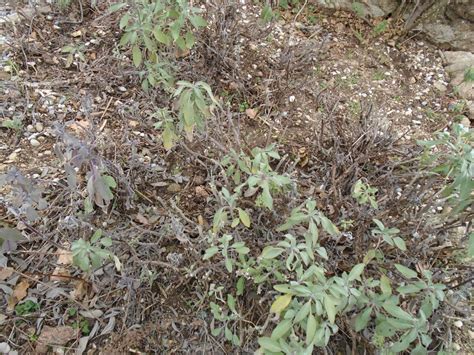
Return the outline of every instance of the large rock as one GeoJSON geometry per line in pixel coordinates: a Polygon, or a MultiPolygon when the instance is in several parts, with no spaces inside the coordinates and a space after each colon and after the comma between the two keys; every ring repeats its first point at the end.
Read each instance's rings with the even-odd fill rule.
{"type": "Polygon", "coordinates": [[[459,97],[468,100],[474,100],[474,82],[465,79],[466,72],[471,68],[474,68],[474,53],[463,51],[448,51],[444,53],[446,61],[446,71],[449,75],[451,85],[456,88],[456,91],[459,97]]]}
{"type": "Polygon", "coordinates": [[[444,49],[449,49],[472,50],[474,47],[474,24],[461,20],[458,22],[449,23],[440,21],[435,23],[421,23],[418,28],[420,30],[427,36],[430,41],[444,49]]]}
{"type": "MultiPolygon", "coordinates": [[[[384,16],[390,13],[396,9],[399,4],[399,0],[362,0],[358,1],[365,15],[372,17],[379,17],[384,16]]],[[[332,9],[337,9],[353,11],[355,1],[351,0],[314,0],[316,4],[320,5],[320,6],[332,9]]]]}
{"type": "Polygon", "coordinates": [[[467,101],[466,105],[467,105],[468,112],[471,119],[472,120],[474,120],[474,101],[467,101]]]}
{"type": "Polygon", "coordinates": [[[457,1],[448,5],[448,11],[447,15],[451,17],[456,17],[449,13],[453,13],[459,17],[468,21],[473,22],[474,22],[474,2],[471,0],[464,0],[467,2],[463,3],[461,1],[457,1]]]}
{"type": "MultiPolygon", "coordinates": [[[[354,4],[357,3],[364,15],[371,17],[379,17],[386,16],[393,13],[397,13],[398,8],[404,9],[401,15],[410,22],[409,27],[420,31],[425,34],[430,41],[444,49],[466,50],[471,51],[474,47],[474,0],[459,0],[455,1],[445,0],[437,0],[414,19],[414,23],[411,22],[410,16],[415,12],[413,6],[414,1],[390,0],[312,0],[312,2],[326,8],[354,11],[354,4]],[[400,7],[401,5],[408,3],[407,7],[400,7]]],[[[423,2],[419,4],[422,6],[423,2]]]]}

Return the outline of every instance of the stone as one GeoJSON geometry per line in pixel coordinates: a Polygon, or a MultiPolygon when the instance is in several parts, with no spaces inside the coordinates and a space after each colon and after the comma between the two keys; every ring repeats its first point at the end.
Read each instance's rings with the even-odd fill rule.
{"type": "Polygon", "coordinates": [[[7,160],[13,162],[17,159],[17,152],[14,152],[9,155],[7,160]]]}
{"type": "MultiPolygon", "coordinates": [[[[381,17],[386,15],[394,11],[398,6],[398,0],[366,0],[364,1],[360,1],[361,9],[365,16],[376,17],[381,17]]],[[[339,10],[355,11],[353,5],[354,1],[350,0],[315,0],[316,4],[322,7],[339,10]]]]}
{"type": "Polygon", "coordinates": [[[456,86],[456,91],[459,97],[465,99],[470,100],[474,100],[474,82],[462,82],[460,85],[456,86]]]}
{"type": "Polygon", "coordinates": [[[470,61],[474,60],[474,54],[470,52],[466,51],[444,51],[443,54],[445,58],[448,63],[452,63],[462,61],[470,61]]]}
{"type": "Polygon", "coordinates": [[[42,132],[44,128],[43,124],[41,122],[37,122],[35,125],[35,130],[38,132],[42,132]]]}
{"type": "Polygon", "coordinates": [[[447,91],[447,87],[443,84],[440,82],[438,81],[434,83],[433,86],[436,90],[443,93],[447,91]]]}
{"type": "Polygon", "coordinates": [[[27,129],[28,132],[35,132],[35,127],[32,125],[27,125],[26,129],[27,129]]]}
{"type": "Polygon", "coordinates": [[[30,145],[34,147],[37,147],[41,145],[41,144],[38,140],[33,138],[33,139],[30,140],[30,145]]]}
{"type": "Polygon", "coordinates": [[[470,126],[470,121],[468,117],[464,116],[460,116],[460,120],[459,123],[463,125],[465,128],[469,128],[470,126]]]}
{"type": "Polygon", "coordinates": [[[474,101],[467,101],[466,104],[469,116],[472,119],[474,119],[474,101]]]}
{"type": "Polygon", "coordinates": [[[11,349],[11,348],[8,343],[4,342],[3,342],[1,343],[0,344],[0,353],[3,354],[9,354],[11,349]]]}
{"type": "Polygon", "coordinates": [[[464,3],[458,1],[454,3],[453,3],[448,6],[448,9],[452,11],[458,16],[461,18],[471,22],[474,22],[474,2],[470,2],[464,3]]]}
{"type": "Polygon", "coordinates": [[[446,67],[445,69],[451,79],[450,84],[455,87],[455,91],[459,97],[465,99],[470,100],[474,100],[474,82],[470,81],[465,81],[465,74],[468,69],[474,67],[474,54],[464,51],[447,51],[443,53],[446,60],[446,67]]]}
{"type": "Polygon", "coordinates": [[[438,46],[445,49],[453,49],[470,51],[474,46],[474,18],[471,16],[474,11],[474,1],[464,1],[434,1],[433,5],[427,9],[423,15],[419,17],[415,28],[425,34],[428,40],[438,46]],[[465,18],[469,18],[468,22],[465,18]]]}
{"type": "Polygon", "coordinates": [[[452,27],[446,24],[434,23],[429,23],[421,25],[420,29],[427,35],[431,42],[433,42],[439,45],[445,44],[449,44],[455,40],[455,33],[452,27]]]}

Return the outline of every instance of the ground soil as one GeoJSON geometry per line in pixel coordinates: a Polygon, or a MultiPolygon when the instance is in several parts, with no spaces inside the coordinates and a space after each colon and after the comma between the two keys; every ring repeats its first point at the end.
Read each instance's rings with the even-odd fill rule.
{"type": "MultiPolygon", "coordinates": [[[[73,221],[60,218],[68,208],[64,194],[46,194],[52,206],[47,216],[55,226],[18,224],[4,207],[0,207],[1,223],[29,231],[38,229],[10,255],[9,265],[17,268],[30,283],[30,295],[41,303],[41,314],[29,317],[11,317],[4,325],[12,335],[21,353],[31,353],[36,347],[34,335],[41,323],[72,325],[77,318],[66,313],[79,302],[85,309],[100,310],[101,316],[85,318],[89,327],[98,329],[88,344],[88,353],[226,353],[232,350],[208,333],[209,312],[202,301],[208,292],[210,275],[227,277],[201,261],[203,236],[211,221],[215,206],[209,203],[211,176],[202,163],[215,155],[207,139],[201,137],[167,153],[162,147],[160,133],[154,127],[154,109],[170,103],[162,91],[144,93],[132,65],[115,46],[119,33],[114,16],[104,16],[104,9],[85,8],[80,22],[78,7],[69,10],[38,13],[3,31],[9,42],[3,46],[10,72],[2,72],[2,120],[18,118],[23,122],[20,131],[0,127],[0,174],[14,166],[40,183],[65,185],[65,174],[53,148],[58,141],[57,124],[67,125],[70,133],[90,141],[113,163],[127,167],[125,174],[136,186],[135,197],[129,208],[117,207],[92,218],[88,223],[113,231],[115,252],[122,264],[121,272],[109,265],[84,281],[80,272],[66,264],[70,278],[58,282],[51,279],[58,265],[58,247],[66,250],[77,234],[86,233],[85,226],[74,230],[73,221]],[[70,44],[81,45],[85,60],[75,59],[71,67],[66,67],[67,55],[60,50],[70,44]]],[[[373,29],[378,22],[368,23],[351,13],[333,12],[307,7],[301,13],[286,11],[270,25],[261,23],[259,7],[239,4],[233,7],[233,20],[243,31],[227,51],[225,61],[206,50],[208,37],[216,36],[212,26],[201,34],[195,49],[180,61],[189,81],[206,80],[223,102],[227,102],[246,148],[277,142],[286,160],[284,166],[295,166],[294,173],[307,195],[323,196],[329,192],[316,189],[325,182],[323,174],[315,181],[312,174],[325,164],[321,155],[321,146],[332,154],[328,130],[337,127],[341,137],[357,125],[378,127],[381,133],[389,131],[393,141],[409,144],[447,126],[460,112],[456,111],[457,100],[448,84],[440,52],[419,36],[400,37],[397,23],[390,23],[387,30],[376,36],[373,29]]],[[[264,307],[250,298],[256,324],[263,321],[264,307]]],[[[130,198],[125,183],[119,181],[121,206],[130,198]]],[[[232,134],[226,119],[221,119],[222,142],[232,134]]],[[[215,48],[230,46],[223,38],[214,38],[215,48]]],[[[380,164],[394,156],[385,155],[378,158],[380,164]]],[[[77,341],[68,346],[71,351],[79,346],[77,341]]],[[[10,280],[9,287],[14,288],[16,280],[10,280]]],[[[250,352],[252,343],[243,347],[250,352]]],[[[22,6],[14,6],[20,15],[22,6]]],[[[286,208],[284,199],[278,208],[286,208]]]]}

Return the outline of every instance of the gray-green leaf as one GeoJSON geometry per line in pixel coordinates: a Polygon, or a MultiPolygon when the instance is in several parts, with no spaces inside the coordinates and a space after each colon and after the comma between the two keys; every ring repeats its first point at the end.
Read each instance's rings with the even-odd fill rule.
{"type": "Polygon", "coordinates": [[[219,250],[217,246],[213,246],[209,248],[205,251],[205,254],[203,258],[205,260],[212,258],[218,251],[219,250]]]}
{"type": "Polygon", "coordinates": [[[351,281],[360,279],[360,277],[365,267],[365,265],[364,263],[360,263],[354,266],[349,274],[348,279],[348,281],[351,281]]]}
{"type": "Polygon", "coordinates": [[[142,53],[140,48],[138,47],[140,46],[135,45],[132,50],[132,57],[134,65],[138,68],[141,65],[142,61],[142,53]]]}
{"type": "Polygon", "coordinates": [[[268,337],[262,337],[258,339],[258,342],[261,347],[272,352],[277,352],[281,351],[281,349],[277,341],[274,340],[268,337]]]}
{"type": "Polygon", "coordinates": [[[417,277],[417,273],[414,271],[400,264],[395,264],[395,266],[397,269],[404,277],[409,278],[415,278],[417,277]]]}
{"type": "Polygon", "coordinates": [[[277,340],[284,336],[291,328],[292,326],[292,320],[290,319],[284,319],[286,320],[282,320],[272,332],[271,337],[273,340],[277,340]]]}
{"type": "Polygon", "coordinates": [[[405,241],[400,237],[396,237],[392,239],[394,240],[393,241],[397,247],[399,249],[403,251],[407,251],[405,241]]]}
{"type": "Polygon", "coordinates": [[[268,246],[264,248],[261,255],[259,256],[263,259],[272,259],[278,256],[283,253],[284,249],[276,247],[270,246],[268,246]]]}
{"type": "Polygon", "coordinates": [[[358,331],[365,329],[370,319],[370,316],[372,312],[372,307],[367,307],[363,312],[359,313],[355,320],[355,330],[358,331]]]}

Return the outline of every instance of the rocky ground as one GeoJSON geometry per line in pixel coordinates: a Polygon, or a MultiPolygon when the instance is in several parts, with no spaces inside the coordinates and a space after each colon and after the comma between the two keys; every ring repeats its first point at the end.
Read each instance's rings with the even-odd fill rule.
{"type": "MultiPolygon", "coordinates": [[[[209,312],[200,301],[209,289],[209,276],[225,277],[201,260],[205,232],[214,213],[209,202],[211,175],[202,163],[213,156],[211,143],[203,138],[168,152],[162,149],[160,133],[153,128],[155,107],[169,104],[161,92],[144,94],[132,64],[115,46],[119,33],[114,16],[104,16],[104,8],[84,8],[81,19],[76,6],[68,13],[45,4],[35,8],[10,4],[0,9],[2,32],[0,37],[2,93],[0,140],[0,174],[14,167],[43,187],[49,206],[40,223],[33,224],[15,217],[5,203],[7,190],[0,190],[0,225],[15,226],[27,239],[18,243],[18,247],[0,256],[0,303],[1,351],[22,353],[45,352],[48,344],[65,347],[66,352],[93,353],[99,349],[106,353],[172,352],[223,353],[231,350],[208,333],[209,312]],[[62,144],[64,130],[97,148],[110,162],[111,169],[123,170],[123,179],[135,183],[134,199],[123,181],[120,199],[126,207],[95,216],[85,224],[72,217],[71,196],[66,188],[64,167],[58,162],[57,146],[62,144]],[[100,226],[112,234],[114,241],[114,252],[123,266],[107,265],[85,279],[82,273],[71,265],[70,245],[75,238],[92,226],[100,226]],[[26,316],[13,313],[16,304],[28,301],[40,305],[40,309],[26,316]],[[62,48],[73,44],[81,54],[69,58],[62,48]]],[[[301,11],[282,11],[280,18],[270,25],[260,22],[260,7],[241,3],[232,5],[228,28],[240,28],[231,40],[219,35],[212,23],[201,35],[196,48],[181,61],[182,72],[192,79],[207,81],[221,101],[227,104],[232,118],[239,126],[241,140],[250,148],[271,141],[280,144],[288,166],[292,165],[307,194],[325,195],[316,187],[324,182],[324,174],[316,175],[326,162],[320,157],[321,145],[331,154],[328,137],[335,135],[343,138],[360,127],[376,127],[380,134],[390,135],[396,151],[413,152],[417,142],[460,121],[467,128],[474,118],[474,80],[465,80],[466,71],[474,66],[474,53],[442,49],[428,41],[430,37],[416,31],[408,36],[400,36],[399,23],[391,22],[382,32],[373,31],[382,20],[360,18],[352,12],[307,6],[301,11]],[[211,55],[207,38],[212,38],[214,48],[225,54],[225,59],[211,55]]],[[[221,117],[223,141],[232,134],[221,117]]],[[[255,316],[260,315],[261,305],[255,301],[255,316]]],[[[396,158],[387,155],[377,158],[382,162],[396,158]]],[[[242,349],[249,351],[254,348],[250,340],[242,349]]]]}

